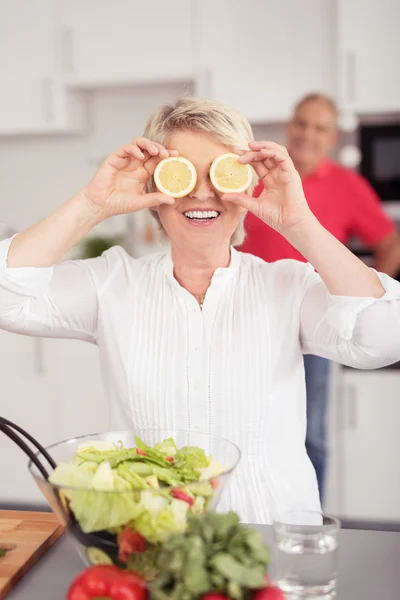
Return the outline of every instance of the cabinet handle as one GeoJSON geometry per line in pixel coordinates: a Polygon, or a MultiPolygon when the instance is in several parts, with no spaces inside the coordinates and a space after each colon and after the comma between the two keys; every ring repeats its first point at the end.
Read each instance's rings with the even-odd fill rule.
{"type": "Polygon", "coordinates": [[[345,407],[345,395],[346,389],[345,385],[341,384],[337,387],[338,397],[338,404],[337,402],[338,410],[337,420],[338,426],[338,431],[340,432],[344,431],[345,427],[345,421],[344,417],[345,407]]]}
{"type": "Polygon", "coordinates": [[[357,423],[357,396],[356,389],[355,385],[350,385],[348,389],[348,424],[347,429],[352,430],[356,429],[357,423]]]}
{"type": "Polygon", "coordinates": [[[53,91],[53,82],[51,78],[44,78],[42,81],[42,95],[43,117],[45,122],[50,123],[54,121],[53,91]]]}
{"type": "Polygon", "coordinates": [[[208,69],[203,69],[197,73],[195,86],[196,90],[196,95],[203,97],[212,97],[213,92],[212,77],[212,72],[208,69]]]}
{"type": "Polygon", "coordinates": [[[60,45],[60,62],[61,72],[66,73],[73,73],[74,69],[73,42],[73,32],[72,28],[65,28],[61,30],[60,45]]]}
{"type": "Polygon", "coordinates": [[[34,363],[34,371],[37,375],[42,376],[45,374],[44,361],[43,342],[43,338],[37,337],[33,338],[33,347],[34,357],[33,355],[34,363]]]}
{"type": "Polygon", "coordinates": [[[347,78],[347,93],[348,101],[353,102],[356,100],[356,56],[354,51],[348,51],[346,54],[346,60],[347,66],[346,70],[347,78]]]}

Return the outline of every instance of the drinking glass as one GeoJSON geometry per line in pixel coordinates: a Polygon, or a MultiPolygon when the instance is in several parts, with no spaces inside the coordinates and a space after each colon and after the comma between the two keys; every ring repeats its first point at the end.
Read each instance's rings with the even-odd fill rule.
{"type": "Polygon", "coordinates": [[[288,600],[305,598],[314,600],[319,599],[327,600],[335,597],[337,567],[339,520],[333,517],[317,511],[294,510],[280,515],[273,524],[275,548],[276,572],[275,577],[277,585],[284,593],[288,600]]]}

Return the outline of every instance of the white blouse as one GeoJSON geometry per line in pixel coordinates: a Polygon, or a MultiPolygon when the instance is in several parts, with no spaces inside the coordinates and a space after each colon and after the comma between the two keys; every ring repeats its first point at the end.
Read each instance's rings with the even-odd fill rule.
{"type": "Polygon", "coordinates": [[[320,509],[315,472],[305,450],[306,400],[303,353],[312,353],[358,368],[381,367],[400,360],[400,284],[386,275],[378,274],[387,293],[380,299],[331,296],[311,265],[288,259],[269,264],[253,256],[232,250],[230,267],[216,269],[201,310],[196,300],[174,278],[170,253],[158,253],[134,259],[117,246],[95,259],[65,262],[50,268],[7,268],[6,260],[10,239],[0,243],[0,327],[9,331],[31,335],[76,338],[98,345],[104,382],[111,410],[110,429],[143,428],[174,428],[216,434],[235,442],[242,451],[242,459],[218,508],[236,510],[244,522],[269,523],[278,512],[295,508],[320,509]]]}

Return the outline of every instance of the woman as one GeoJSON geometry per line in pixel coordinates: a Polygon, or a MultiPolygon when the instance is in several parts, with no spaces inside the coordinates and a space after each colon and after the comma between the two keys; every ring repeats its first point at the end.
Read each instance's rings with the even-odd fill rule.
{"type": "Polygon", "coordinates": [[[277,512],[296,507],[320,509],[316,478],[304,446],[306,415],[303,353],[311,352],[361,369],[379,367],[400,360],[400,284],[369,269],[322,227],[308,208],[299,176],[285,148],[271,142],[253,142],[250,126],[240,114],[216,102],[187,98],[171,106],[162,107],[148,122],[145,135],[109,156],[89,183],[50,216],[1,245],[1,326],[7,330],[32,335],[78,338],[97,344],[112,412],[111,428],[139,427],[152,428],[165,427],[208,432],[236,441],[244,456],[220,508],[237,510],[243,521],[269,523],[277,512]],[[58,263],[69,249],[105,218],[150,207],[154,211],[171,243],[171,252],[133,259],[117,246],[95,259],[58,263]],[[269,264],[252,256],[236,252],[231,244],[242,242],[243,216],[248,209],[280,233],[308,259],[309,265],[290,260],[269,264]],[[210,182],[209,169],[215,157],[232,150],[241,155],[240,162],[251,164],[265,188],[259,199],[249,194],[219,194],[210,182]],[[174,199],[154,191],[152,175],[161,158],[178,154],[189,159],[197,169],[197,185],[187,198],[174,199]],[[218,216],[201,223],[189,217],[191,211],[216,211],[218,216]]]}

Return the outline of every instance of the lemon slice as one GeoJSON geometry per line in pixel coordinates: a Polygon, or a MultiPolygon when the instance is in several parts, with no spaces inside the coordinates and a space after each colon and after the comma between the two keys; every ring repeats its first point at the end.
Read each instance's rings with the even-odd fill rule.
{"type": "Polygon", "coordinates": [[[244,192],[251,184],[253,176],[252,168],[247,164],[242,164],[238,162],[238,155],[231,153],[227,153],[216,158],[213,162],[210,169],[210,176],[213,186],[219,191],[223,193],[227,193],[236,192],[234,193],[244,192]]]}
{"type": "Polygon", "coordinates": [[[181,157],[170,157],[160,161],[155,170],[154,175],[154,181],[159,191],[164,194],[177,198],[183,197],[189,194],[195,187],[197,179],[197,175],[195,167],[188,159],[181,157]]]}

